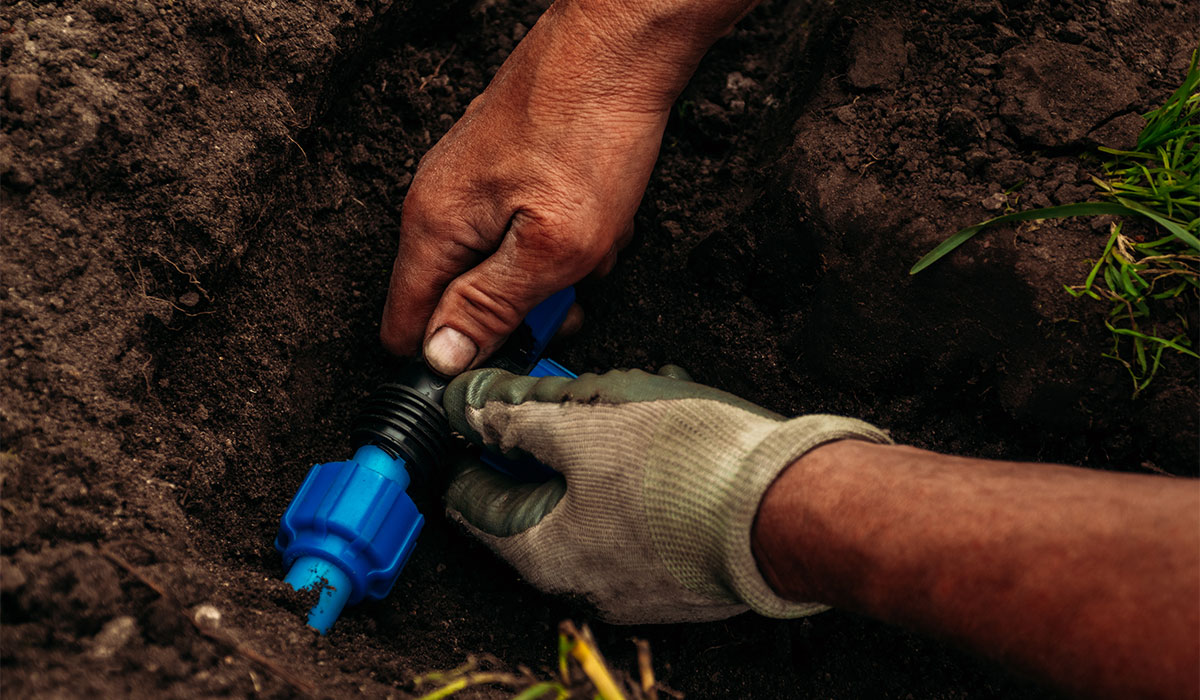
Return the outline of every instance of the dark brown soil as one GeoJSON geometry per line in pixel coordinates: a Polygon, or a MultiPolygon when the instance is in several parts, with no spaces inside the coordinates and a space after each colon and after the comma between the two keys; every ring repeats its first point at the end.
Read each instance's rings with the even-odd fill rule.
{"type": "MultiPolygon", "coordinates": [[[[391,598],[350,611],[327,638],[303,627],[303,602],[283,584],[273,542],[279,516],[311,463],[344,457],[346,428],[358,402],[390,369],[375,340],[405,192],[419,157],[453,122],[540,13],[537,3],[376,1],[71,0],[7,5],[0,27],[3,73],[2,402],[0,581],[0,675],[12,696],[286,696],[313,687],[319,695],[407,696],[415,675],[491,654],[502,668],[551,666],[558,621],[585,613],[524,586],[502,563],[443,523],[435,492],[420,496],[430,523],[391,598]],[[219,629],[204,635],[182,617],[204,604],[220,611],[219,629]]],[[[589,322],[554,355],[577,370],[684,363],[697,378],[788,414],[823,410],[863,417],[915,446],[987,457],[1056,461],[1133,471],[1197,474],[1197,365],[1174,357],[1137,399],[1125,369],[1108,358],[1102,308],[1061,291],[1082,277],[1108,231],[1106,220],[1049,223],[992,231],[914,279],[908,266],[949,233],[1007,204],[1019,208],[1087,198],[1087,166],[1078,157],[1097,141],[1122,146],[1138,133],[1138,113],[1158,104],[1181,79],[1200,21],[1194,2],[1087,0],[765,4],[710,54],[678,104],[638,220],[640,235],[610,278],[580,288],[589,322]]],[[[943,643],[839,612],[787,623],[746,616],[717,624],[628,628],[593,625],[614,666],[634,667],[633,636],[650,639],[661,679],[692,697],[1032,697],[1048,691],[943,643]]]]}

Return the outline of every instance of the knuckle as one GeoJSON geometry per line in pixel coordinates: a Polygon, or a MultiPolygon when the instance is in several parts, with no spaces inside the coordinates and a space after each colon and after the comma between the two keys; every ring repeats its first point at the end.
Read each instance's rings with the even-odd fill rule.
{"type": "Polygon", "coordinates": [[[609,246],[597,232],[589,231],[568,223],[558,223],[543,218],[525,217],[524,220],[516,221],[512,231],[524,248],[538,256],[565,262],[577,262],[580,267],[591,268],[607,254],[609,246]]]}
{"type": "Polygon", "coordinates": [[[402,225],[411,225],[415,223],[423,222],[431,218],[437,208],[435,204],[436,198],[424,182],[418,179],[413,182],[403,202],[401,215],[402,219],[402,225]]]}
{"type": "Polygon", "coordinates": [[[401,208],[401,218],[402,226],[414,226],[423,227],[436,226],[438,222],[447,219],[449,213],[458,210],[456,204],[462,194],[452,181],[448,181],[436,168],[419,168],[409,188],[401,208]]]}

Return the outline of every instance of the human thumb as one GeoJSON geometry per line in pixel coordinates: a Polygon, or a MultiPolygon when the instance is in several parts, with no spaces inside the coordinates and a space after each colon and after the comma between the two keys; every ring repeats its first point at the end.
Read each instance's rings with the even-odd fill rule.
{"type": "Polygon", "coordinates": [[[540,483],[519,482],[484,465],[470,455],[464,455],[454,464],[454,474],[446,495],[446,505],[448,510],[472,529],[496,537],[506,537],[517,534],[535,525],[556,506],[566,491],[565,480],[559,476],[540,483]]]}
{"type": "Polygon", "coordinates": [[[579,238],[567,235],[550,235],[533,223],[514,218],[514,222],[494,253],[448,285],[428,323],[423,350],[426,361],[434,371],[446,376],[453,376],[479,365],[495,351],[535,306],[556,292],[583,279],[605,254],[588,243],[586,237],[579,238]]]}

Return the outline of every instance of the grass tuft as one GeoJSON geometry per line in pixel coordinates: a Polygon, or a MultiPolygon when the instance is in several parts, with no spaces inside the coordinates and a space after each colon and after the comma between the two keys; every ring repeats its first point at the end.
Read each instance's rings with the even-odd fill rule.
{"type": "Polygon", "coordinates": [[[1124,364],[1133,379],[1135,395],[1146,388],[1160,368],[1163,354],[1168,351],[1199,359],[1187,309],[1194,309],[1200,294],[1200,48],[1194,54],[1183,82],[1162,107],[1143,115],[1146,123],[1133,151],[1102,148],[1101,175],[1092,178],[1102,201],[1091,201],[1005,214],[960,230],[924,256],[909,271],[918,274],[986,228],[1012,222],[1081,216],[1112,215],[1144,219],[1163,234],[1150,241],[1126,235],[1120,222],[1114,224],[1103,251],[1082,284],[1065,287],[1069,293],[1111,303],[1106,325],[1113,335],[1113,349],[1105,355],[1124,364]]]}
{"type": "Polygon", "coordinates": [[[631,674],[612,671],[604,659],[588,626],[576,627],[571,621],[563,621],[559,630],[557,662],[554,677],[548,680],[537,678],[529,669],[521,668],[520,673],[480,670],[476,659],[470,658],[464,665],[449,671],[428,673],[414,679],[413,686],[435,685],[434,689],[420,696],[417,700],[445,700],[466,689],[481,686],[502,687],[514,693],[513,700],[566,700],[575,699],[602,700],[658,700],[660,692],[677,699],[681,695],[657,682],[654,677],[648,643],[635,639],[638,651],[639,675],[636,681],[631,674]]]}

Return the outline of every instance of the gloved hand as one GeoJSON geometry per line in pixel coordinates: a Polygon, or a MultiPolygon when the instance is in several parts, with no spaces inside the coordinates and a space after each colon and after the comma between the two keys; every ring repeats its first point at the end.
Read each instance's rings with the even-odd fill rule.
{"type": "Polygon", "coordinates": [[[449,515],[509,562],[532,584],[547,592],[587,598],[604,620],[625,624],[716,620],[751,609],[771,617],[797,617],[821,611],[824,605],[784,601],[763,580],[751,550],[751,530],[760,501],[775,477],[805,452],[824,443],[847,438],[889,443],[888,435],[861,420],[812,414],[789,420],[725,392],[691,382],[678,368],[666,367],[658,376],[635,370],[569,378],[516,376],[498,369],[477,370],[457,377],[443,398],[452,427],[474,442],[497,448],[512,458],[531,455],[562,474],[542,484],[522,484],[475,462],[459,468],[446,495],[449,515]]]}

